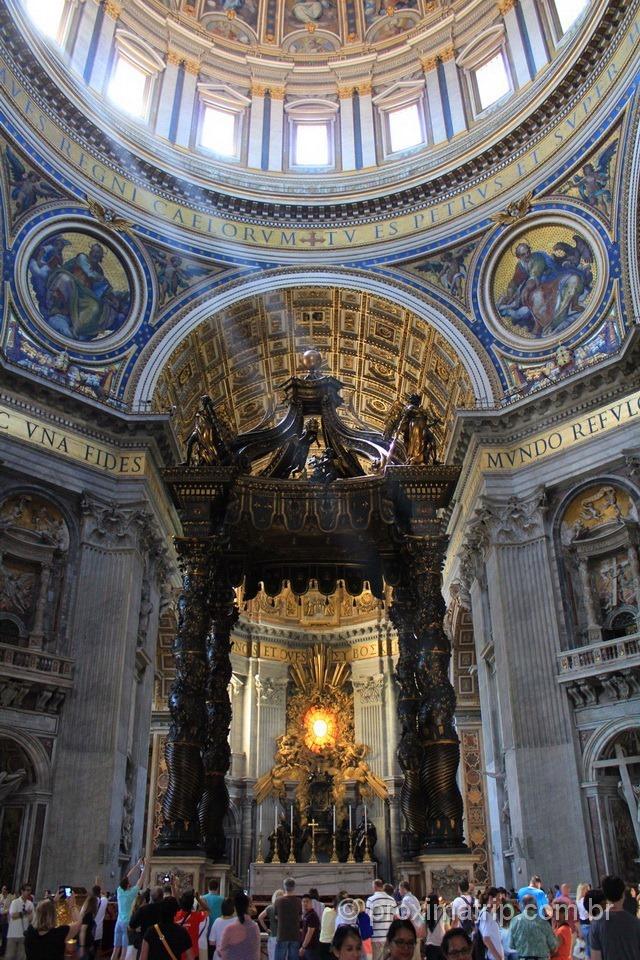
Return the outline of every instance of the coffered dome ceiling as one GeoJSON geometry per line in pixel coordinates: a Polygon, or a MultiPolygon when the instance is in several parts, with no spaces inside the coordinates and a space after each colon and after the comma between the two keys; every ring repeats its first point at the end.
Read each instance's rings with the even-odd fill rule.
{"type": "Polygon", "coordinates": [[[444,448],[456,407],[472,406],[474,399],[470,381],[460,359],[441,334],[411,312],[372,294],[342,289],[308,288],[281,290],[242,301],[208,319],[192,331],[171,354],[161,374],[153,400],[158,409],[174,408],[175,426],[183,442],[191,427],[200,396],[206,391],[238,431],[248,431],[271,416],[279,417],[280,387],[290,376],[300,375],[302,351],[315,345],[324,356],[325,370],[343,381],[345,405],[341,413],[346,419],[382,429],[392,403],[409,392],[421,392],[442,423],[437,430],[440,446],[444,448]]]}

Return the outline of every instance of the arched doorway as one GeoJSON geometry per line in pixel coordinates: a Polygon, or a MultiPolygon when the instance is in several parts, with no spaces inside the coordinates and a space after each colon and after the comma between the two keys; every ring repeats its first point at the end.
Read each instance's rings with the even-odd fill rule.
{"type": "Polygon", "coordinates": [[[37,765],[26,746],[8,734],[0,734],[0,859],[2,879],[12,890],[17,889],[20,883],[27,880],[35,885],[47,805],[36,803],[40,788],[37,765]]]}

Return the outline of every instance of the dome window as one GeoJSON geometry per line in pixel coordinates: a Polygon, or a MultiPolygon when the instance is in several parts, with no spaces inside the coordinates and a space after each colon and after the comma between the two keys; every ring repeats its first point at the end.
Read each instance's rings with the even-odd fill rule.
{"type": "Polygon", "coordinates": [[[115,36],[115,55],[105,94],[119,109],[137,119],[146,121],[150,115],[151,105],[158,75],[164,68],[164,62],[152,48],[128,31],[117,29],[115,36]]]}
{"type": "Polygon", "coordinates": [[[232,157],[237,156],[237,117],[232,112],[209,105],[205,105],[203,109],[199,143],[203,148],[225,157],[232,157]]]}
{"type": "Polygon", "coordinates": [[[495,103],[511,91],[511,84],[502,50],[475,70],[475,79],[480,109],[483,110],[495,103]]]}
{"type": "Polygon", "coordinates": [[[245,127],[244,119],[251,102],[248,98],[229,85],[198,83],[199,109],[196,143],[198,148],[209,152],[224,160],[239,161],[241,157],[244,131],[245,127]]]}
{"type": "Polygon", "coordinates": [[[388,121],[390,148],[392,153],[420,145],[424,142],[424,133],[418,104],[415,102],[394,110],[388,110],[388,121]]]}
{"type": "Polygon", "coordinates": [[[373,102],[377,110],[377,125],[384,158],[390,158],[396,154],[423,146],[427,140],[427,128],[424,95],[424,81],[409,80],[397,82],[374,97],[373,102]]]}
{"type": "Polygon", "coordinates": [[[288,123],[289,146],[288,150],[291,168],[320,169],[325,170],[334,166],[336,152],[334,127],[338,109],[337,104],[329,100],[315,99],[296,101],[285,106],[288,123]]]}
{"type": "Polygon", "coordinates": [[[50,39],[59,42],[65,12],[66,0],[26,0],[25,6],[27,13],[37,30],[50,39]]]}
{"type": "Polygon", "coordinates": [[[589,0],[554,0],[555,8],[557,16],[562,32],[565,33],[569,30],[588,6],[589,0]]]}
{"type": "Polygon", "coordinates": [[[135,117],[144,118],[147,112],[147,85],[148,75],[139,67],[131,62],[123,56],[119,55],[110,79],[108,89],[108,97],[119,108],[135,117]]]}
{"type": "Polygon", "coordinates": [[[313,123],[297,122],[295,126],[294,136],[295,140],[294,164],[300,166],[327,166],[329,162],[329,133],[327,123],[313,123]]]}

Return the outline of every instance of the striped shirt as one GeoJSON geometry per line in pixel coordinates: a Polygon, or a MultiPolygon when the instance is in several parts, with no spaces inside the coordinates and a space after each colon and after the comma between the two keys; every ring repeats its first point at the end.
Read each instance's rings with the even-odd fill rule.
{"type": "Polygon", "coordinates": [[[385,940],[387,935],[388,929],[398,910],[397,903],[393,897],[381,891],[376,891],[373,895],[368,898],[366,902],[366,911],[371,920],[373,931],[373,935],[372,939],[378,941],[385,940]]]}

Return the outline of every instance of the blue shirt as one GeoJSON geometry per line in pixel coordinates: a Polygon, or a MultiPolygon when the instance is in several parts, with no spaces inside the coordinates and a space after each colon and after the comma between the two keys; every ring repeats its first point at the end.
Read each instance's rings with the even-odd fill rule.
{"type": "Polygon", "coordinates": [[[220,894],[209,893],[202,896],[201,898],[207,905],[209,909],[209,925],[208,929],[211,930],[214,921],[221,916],[221,907],[224,898],[220,894]]]}
{"type": "Polygon", "coordinates": [[[117,887],[118,920],[125,921],[129,921],[133,904],[140,889],[137,884],[125,890],[120,886],[117,887]]]}
{"type": "Polygon", "coordinates": [[[543,908],[547,907],[549,904],[548,897],[542,889],[531,886],[524,886],[517,893],[519,907],[522,911],[522,902],[525,896],[533,896],[536,901],[539,915],[544,916],[543,908]]]}

